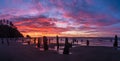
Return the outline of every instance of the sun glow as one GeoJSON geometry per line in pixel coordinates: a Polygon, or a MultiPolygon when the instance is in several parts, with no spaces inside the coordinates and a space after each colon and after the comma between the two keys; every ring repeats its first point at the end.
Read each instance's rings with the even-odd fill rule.
{"type": "Polygon", "coordinates": [[[58,35],[60,34],[55,34],[42,32],[43,33],[39,32],[29,32],[27,33],[21,33],[25,36],[24,37],[27,35],[30,35],[32,37],[39,37],[46,36],[53,37],[57,35],[58,35]]]}
{"type": "Polygon", "coordinates": [[[27,35],[30,35],[32,37],[41,37],[43,35],[41,33],[37,32],[28,32],[26,33],[21,33],[25,36],[24,37],[27,35]]]}

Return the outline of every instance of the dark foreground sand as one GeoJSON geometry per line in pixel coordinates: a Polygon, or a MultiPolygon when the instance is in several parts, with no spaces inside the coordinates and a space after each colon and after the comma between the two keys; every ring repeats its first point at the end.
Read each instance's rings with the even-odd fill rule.
{"type": "Polygon", "coordinates": [[[57,52],[53,51],[47,51],[45,52],[41,51],[37,48],[30,46],[22,46],[20,43],[16,43],[16,44],[8,46],[6,45],[1,45],[0,43],[0,61],[120,61],[120,51],[118,50],[113,49],[115,48],[105,47],[86,47],[84,46],[72,48],[71,51],[74,54],[68,55],[58,54],[57,52]]]}

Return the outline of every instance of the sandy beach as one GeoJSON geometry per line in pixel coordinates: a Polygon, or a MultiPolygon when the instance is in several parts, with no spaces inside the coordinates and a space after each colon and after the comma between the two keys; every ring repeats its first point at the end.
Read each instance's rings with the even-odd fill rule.
{"type": "Polygon", "coordinates": [[[0,0],[0,61],[120,61],[120,0],[0,0]]]}
{"type": "Polygon", "coordinates": [[[16,42],[12,42],[9,47],[7,44],[0,44],[0,61],[120,61],[120,50],[115,50],[114,48],[110,47],[105,47],[93,46],[95,47],[91,46],[87,47],[88,46],[80,46],[72,48],[70,49],[72,50],[70,50],[72,54],[69,55],[59,54],[55,51],[50,50],[48,51],[40,51],[40,49],[38,48],[36,48],[31,45],[23,45],[20,43],[16,42]]]}

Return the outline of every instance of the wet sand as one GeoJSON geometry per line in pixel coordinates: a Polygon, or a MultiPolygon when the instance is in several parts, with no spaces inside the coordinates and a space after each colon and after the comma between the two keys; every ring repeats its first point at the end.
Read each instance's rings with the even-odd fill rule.
{"type": "Polygon", "coordinates": [[[4,45],[0,44],[0,61],[120,61],[120,50],[115,50],[114,48],[108,47],[102,47],[96,46],[98,47],[93,46],[95,47],[91,46],[90,47],[82,46],[76,47],[71,49],[72,54],[68,55],[59,54],[55,51],[46,51],[44,52],[39,50],[39,48],[36,48],[30,45],[25,45],[25,46],[19,43],[13,43],[9,46],[8,47],[5,43],[4,45]]]}

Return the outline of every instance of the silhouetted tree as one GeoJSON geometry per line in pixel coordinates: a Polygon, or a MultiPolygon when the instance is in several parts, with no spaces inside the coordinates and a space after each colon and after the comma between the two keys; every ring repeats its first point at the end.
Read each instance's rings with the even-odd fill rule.
{"type": "Polygon", "coordinates": [[[9,23],[9,21],[7,19],[6,22],[7,26],[9,23]]]}
{"type": "Polygon", "coordinates": [[[59,50],[59,38],[60,37],[56,36],[56,40],[57,44],[56,42],[57,46],[57,50],[59,50]]]}
{"type": "Polygon", "coordinates": [[[43,36],[43,41],[44,47],[44,51],[48,50],[48,40],[46,36],[43,36]]]}
{"type": "Polygon", "coordinates": [[[0,26],[0,38],[10,38],[23,37],[23,35],[16,29],[10,26],[3,24],[1,25],[0,26]]]}
{"type": "Polygon", "coordinates": [[[23,37],[22,33],[21,35],[20,32],[16,29],[15,29],[10,26],[8,26],[7,22],[8,24],[8,20],[2,19],[4,20],[0,20],[0,38],[9,38],[7,37],[12,38],[17,37],[23,37]],[[19,35],[20,36],[18,36],[18,35],[19,35]]]}
{"type": "Polygon", "coordinates": [[[70,45],[68,41],[68,38],[65,38],[65,44],[63,54],[69,54],[70,45]]]}
{"type": "Polygon", "coordinates": [[[1,20],[1,25],[3,25],[3,20],[1,20]]]}
{"type": "Polygon", "coordinates": [[[10,26],[14,26],[12,22],[10,22],[10,26]]]}
{"type": "Polygon", "coordinates": [[[31,38],[31,36],[30,35],[26,35],[27,38],[31,38]]]}
{"type": "Polygon", "coordinates": [[[0,20],[0,25],[2,25],[2,20],[0,20]]]}
{"type": "Polygon", "coordinates": [[[118,47],[118,38],[116,34],[115,36],[113,46],[116,47],[118,47]]]}

